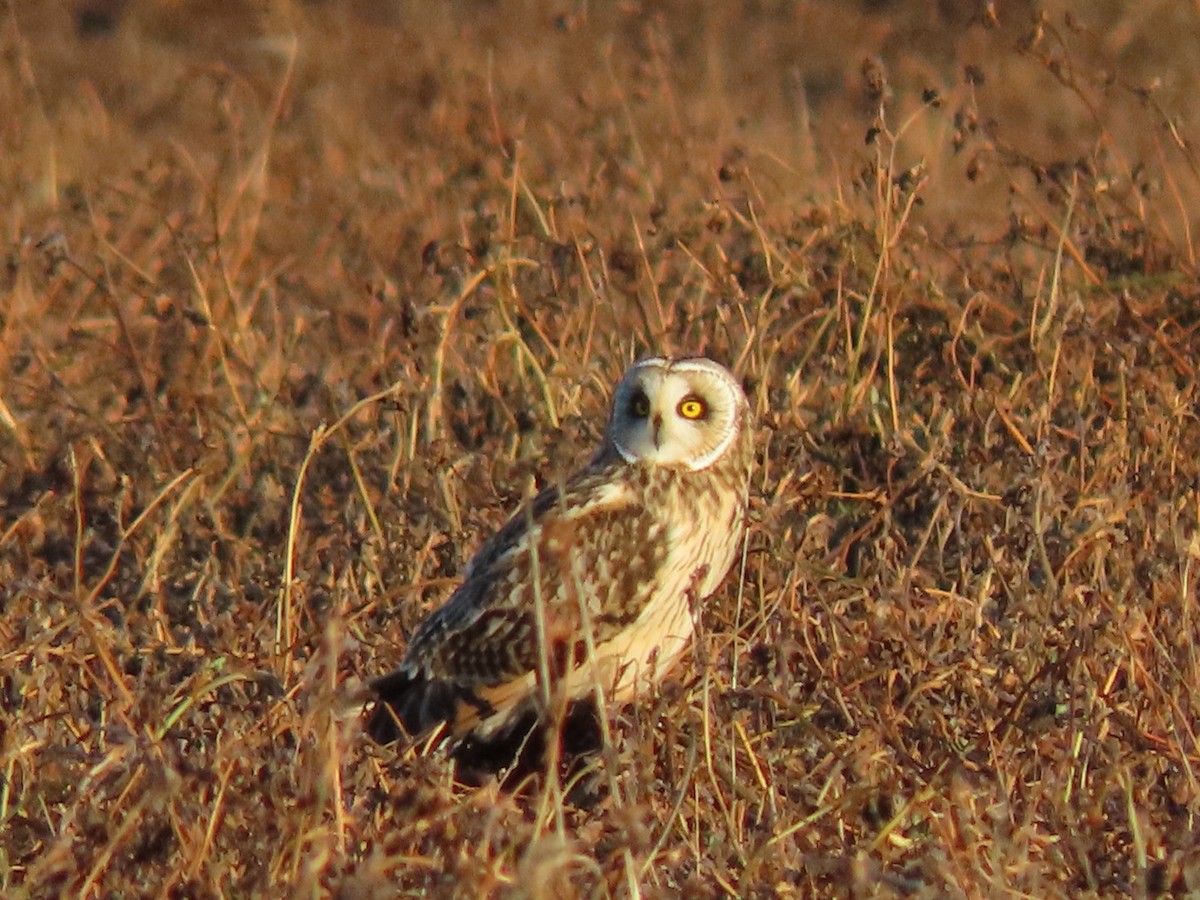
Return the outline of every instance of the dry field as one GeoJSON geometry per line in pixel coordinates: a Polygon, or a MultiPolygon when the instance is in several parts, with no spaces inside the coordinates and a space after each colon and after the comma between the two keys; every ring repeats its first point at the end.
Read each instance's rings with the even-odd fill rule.
{"type": "Polygon", "coordinates": [[[5,897],[1142,896],[1200,891],[1200,396],[1200,296],[1195,255],[1200,217],[1200,6],[1187,0],[681,3],[127,0],[8,0],[0,22],[0,191],[5,261],[0,280],[0,894],[5,897]],[[470,552],[536,484],[573,469],[598,439],[611,386],[628,361],[649,351],[706,353],[737,367],[760,418],[746,559],[701,613],[702,637],[657,697],[615,710],[596,803],[572,804],[554,771],[517,792],[461,786],[444,752],[365,742],[355,699],[364,681],[398,661],[413,623],[446,597],[470,552]]]}

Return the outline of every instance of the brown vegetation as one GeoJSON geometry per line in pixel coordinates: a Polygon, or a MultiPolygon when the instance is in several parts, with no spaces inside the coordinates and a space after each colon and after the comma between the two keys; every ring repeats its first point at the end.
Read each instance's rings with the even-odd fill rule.
{"type": "Polygon", "coordinates": [[[280,2],[9,2],[0,31],[0,186],[5,224],[0,343],[0,894],[7,896],[472,896],[1141,895],[1199,890],[1200,434],[1196,374],[1200,343],[1194,232],[1200,189],[1191,113],[1200,84],[1196,4],[894,2],[705,4],[280,2]],[[573,468],[598,438],[608,391],[630,358],[649,351],[709,353],[743,374],[762,421],[746,562],[706,609],[698,647],[656,699],[612,711],[607,797],[591,807],[568,804],[553,777],[516,793],[459,786],[444,752],[377,748],[362,738],[354,691],[398,659],[410,626],[446,596],[469,553],[536,482],[573,468]]]}

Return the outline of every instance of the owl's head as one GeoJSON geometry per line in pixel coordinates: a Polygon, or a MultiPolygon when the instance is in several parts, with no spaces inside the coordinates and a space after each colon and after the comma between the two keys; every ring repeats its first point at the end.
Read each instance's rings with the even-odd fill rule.
{"type": "Polygon", "coordinates": [[[626,462],[643,462],[698,471],[710,467],[733,446],[746,423],[750,407],[741,386],[730,371],[718,363],[699,357],[672,359],[653,357],[638,361],[626,372],[614,395],[612,412],[606,436],[607,440],[626,462]]]}

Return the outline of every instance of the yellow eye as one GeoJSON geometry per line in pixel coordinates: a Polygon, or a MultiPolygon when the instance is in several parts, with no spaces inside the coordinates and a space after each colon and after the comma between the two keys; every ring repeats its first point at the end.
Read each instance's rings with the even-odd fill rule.
{"type": "Polygon", "coordinates": [[[644,418],[648,416],[650,411],[650,406],[649,401],[645,394],[639,392],[632,398],[631,409],[632,415],[636,418],[644,418]]]}
{"type": "Polygon", "coordinates": [[[707,406],[703,400],[693,395],[684,398],[677,407],[677,411],[680,416],[686,419],[693,420],[697,420],[705,418],[708,412],[707,406]]]}

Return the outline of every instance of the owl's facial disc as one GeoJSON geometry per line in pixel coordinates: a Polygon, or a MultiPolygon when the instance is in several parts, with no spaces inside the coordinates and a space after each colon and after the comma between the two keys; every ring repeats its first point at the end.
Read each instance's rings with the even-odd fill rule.
{"type": "Polygon", "coordinates": [[[656,358],[642,361],[630,370],[617,392],[609,434],[616,449],[627,462],[640,462],[698,470],[705,469],[724,453],[736,435],[744,399],[740,387],[726,370],[708,360],[667,360],[656,358]]]}

